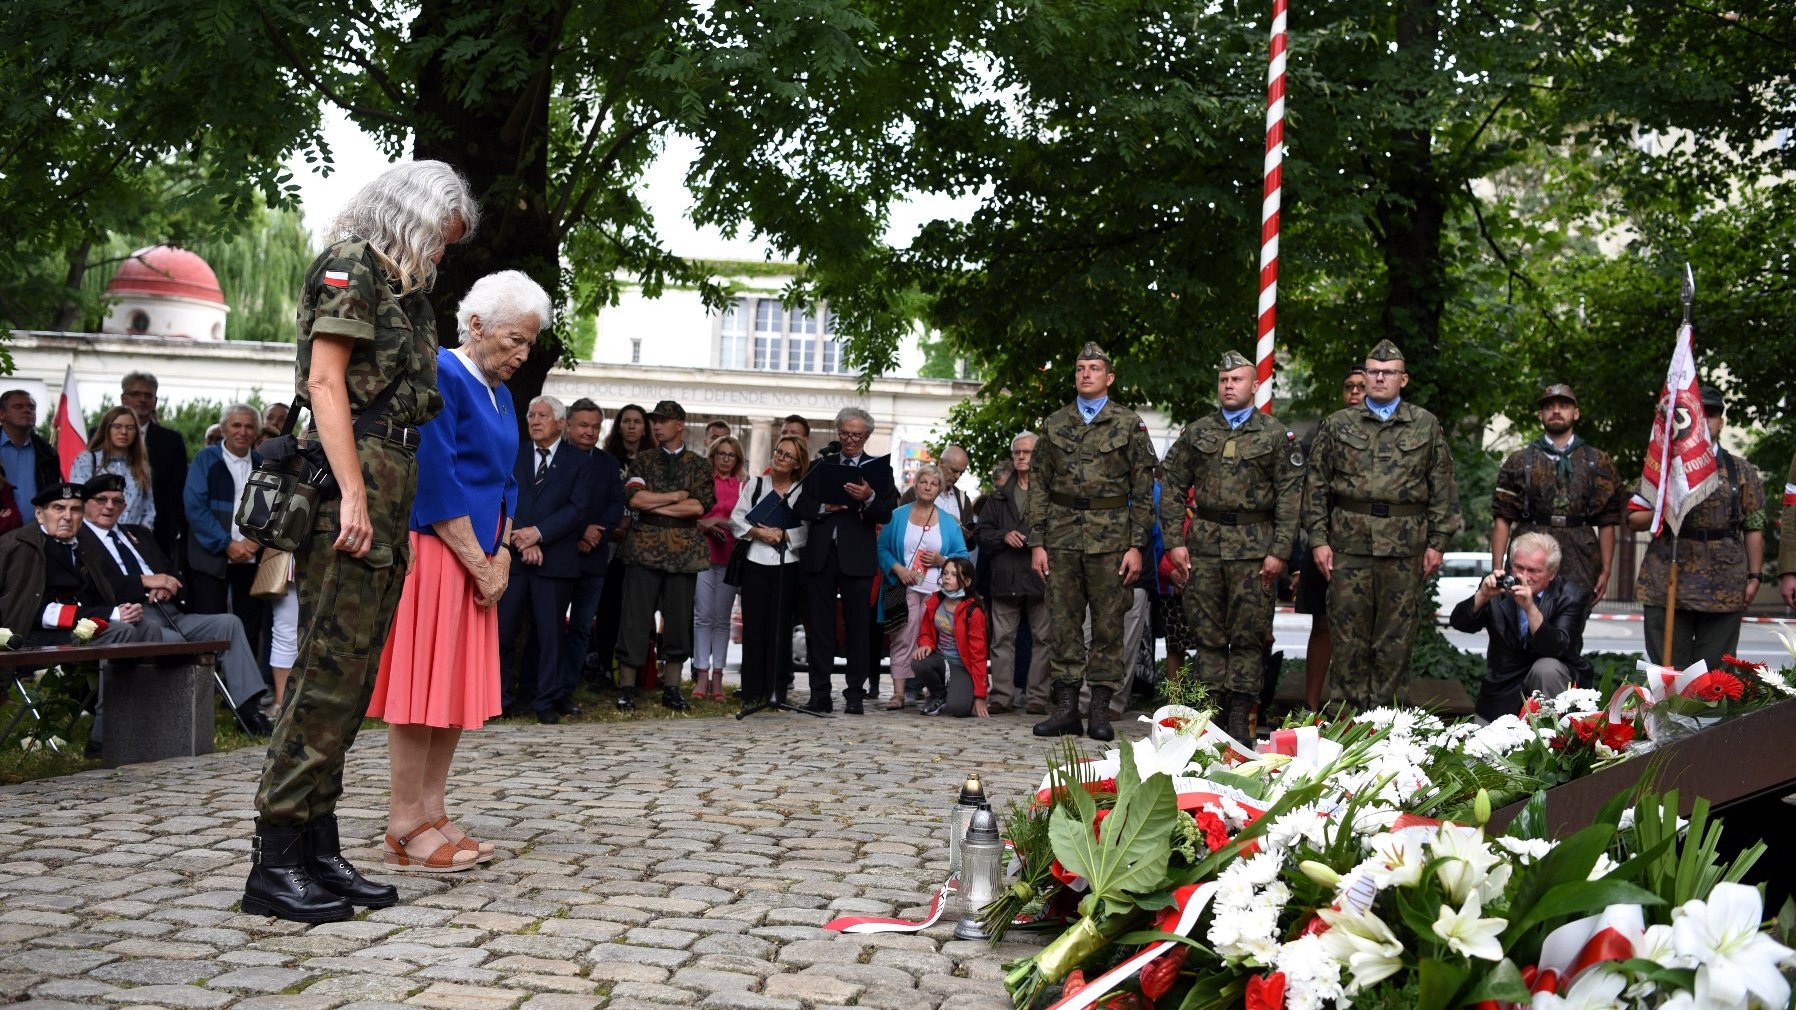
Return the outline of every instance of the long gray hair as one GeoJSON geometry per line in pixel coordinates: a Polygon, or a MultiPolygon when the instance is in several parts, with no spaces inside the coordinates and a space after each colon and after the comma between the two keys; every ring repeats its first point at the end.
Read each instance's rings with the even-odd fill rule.
{"type": "Polygon", "coordinates": [[[396,276],[403,294],[431,288],[437,273],[431,256],[446,246],[451,219],[459,215],[463,228],[461,241],[473,236],[479,221],[479,208],[464,178],[452,167],[440,161],[426,160],[395,165],[358,191],[341,210],[331,227],[333,241],[354,236],[366,240],[396,276]]]}

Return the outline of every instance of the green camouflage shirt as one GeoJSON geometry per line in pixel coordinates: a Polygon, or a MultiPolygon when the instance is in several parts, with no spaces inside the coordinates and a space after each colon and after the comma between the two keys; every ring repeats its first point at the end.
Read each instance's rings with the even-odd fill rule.
{"type": "Polygon", "coordinates": [[[1782,520],[1780,532],[1780,553],[1778,569],[1778,575],[1796,573],[1796,456],[1793,456],[1782,498],[1782,520]]]}
{"type": "Polygon", "coordinates": [[[1493,517],[1511,522],[1510,541],[1529,531],[1547,533],[1560,544],[1562,553],[1560,574],[1585,589],[1593,588],[1602,568],[1597,527],[1619,525],[1628,495],[1610,456],[1581,441],[1568,453],[1564,475],[1553,456],[1534,443],[1507,457],[1500,467],[1491,501],[1493,517]],[[1552,525],[1554,518],[1579,520],[1569,524],[1552,525]]]}
{"type": "Polygon", "coordinates": [[[296,388],[303,394],[308,380],[314,336],[325,334],[345,336],[354,340],[347,372],[347,385],[352,415],[360,412],[397,376],[402,376],[383,414],[390,422],[411,426],[422,424],[438,414],[443,402],[436,383],[437,340],[433,310],[424,291],[398,296],[365,241],[353,238],[340,241],[325,249],[308,269],[297,312],[296,388]]]}
{"type": "MultiPolygon", "coordinates": [[[[624,563],[667,572],[704,572],[710,565],[709,549],[695,524],[697,515],[674,527],[655,525],[659,519],[645,511],[627,530],[620,557],[624,563]]],[[[702,455],[685,448],[674,456],[657,447],[641,450],[628,466],[625,483],[626,504],[640,491],[665,492],[683,489],[708,512],[715,503],[715,489],[712,464],[702,455]]]]}
{"type": "Polygon", "coordinates": [[[1327,546],[1340,553],[1381,557],[1414,557],[1429,548],[1444,552],[1449,538],[1461,528],[1453,461],[1440,423],[1431,413],[1406,401],[1400,403],[1389,421],[1382,421],[1365,405],[1338,410],[1320,423],[1307,469],[1304,520],[1312,548],[1327,546]],[[1333,507],[1340,500],[1424,506],[1424,514],[1416,516],[1371,516],[1333,507]]]}
{"type": "Polygon", "coordinates": [[[1038,440],[1033,461],[1033,492],[1029,495],[1025,517],[1029,545],[1091,553],[1107,553],[1148,546],[1153,525],[1153,470],[1158,460],[1140,415],[1110,399],[1088,425],[1080,416],[1076,404],[1070,404],[1050,415],[1038,440]],[[1081,509],[1053,502],[1055,494],[1095,498],[1124,497],[1127,503],[1119,507],[1081,509]]]}
{"type": "Polygon", "coordinates": [[[1160,525],[1165,548],[1187,547],[1191,552],[1231,560],[1258,560],[1268,556],[1288,558],[1299,528],[1303,456],[1283,423],[1255,409],[1238,429],[1231,430],[1220,411],[1188,424],[1162,463],[1160,525]],[[1184,533],[1183,523],[1187,489],[1193,489],[1196,509],[1229,512],[1268,512],[1273,518],[1263,522],[1223,524],[1194,515],[1189,537],[1184,533]]]}
{"type": "MultiPolygon", "coordinates": [[[[1679,567],[1676,609],[1709,613],[1730,613],[1746,608],[1747,558],[1742,534],[1713,540],[1698,540],[1686,535],[1677,537],[1676,550],[1679,567]]],[[[1719,485],[1685,517],[1678,532],[1734,530],[1738,533],[1762,530],[1765,526],[1763,481],[1755,465],[1717,447],[1719,485]]],[[[1654,537],[1647,549],[1636,580],[1636,598],[1642,605],[1663,607],[1672,551],[1671,536],[1654,537]]]]}

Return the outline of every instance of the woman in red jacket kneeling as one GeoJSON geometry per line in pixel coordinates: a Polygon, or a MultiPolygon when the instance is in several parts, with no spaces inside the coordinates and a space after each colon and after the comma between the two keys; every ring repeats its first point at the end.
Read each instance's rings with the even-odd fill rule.
{"type": "Polygon", "coordinates": [[[974,566],[966,557],[950,557],[943,562],[939,591],[925,602],[911,669],[929,693],[929,699],[921,709],[921,714],[988,718],[987,618],[969,594],[975,578],[974,566]]]}

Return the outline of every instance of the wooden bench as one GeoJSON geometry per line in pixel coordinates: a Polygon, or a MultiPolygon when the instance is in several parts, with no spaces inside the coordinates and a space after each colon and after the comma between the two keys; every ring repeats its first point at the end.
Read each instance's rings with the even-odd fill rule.
{"type": "Polygon", "coordinates": [[[226,640],[59,646],[0,652],[0,670],[16,671],[93,662],[100,664],[103,694],[108,716],[101,756],[105,767],[177,757],[212,753],[214,740],[214,696],[216,655],[230,646],[226,640]]]}

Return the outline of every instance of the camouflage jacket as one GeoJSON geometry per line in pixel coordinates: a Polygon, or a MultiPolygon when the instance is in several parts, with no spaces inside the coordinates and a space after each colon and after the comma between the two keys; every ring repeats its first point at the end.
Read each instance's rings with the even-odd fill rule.
{"type": "Polygon", "coordinates": [[[1571,582],[1591,590],[1602,568],[1597,528],[1620,524],[1628,494],[1609,455],[1579,440],[1568,455],[1568,472],[1562,480],[1556,459],[1534,442],[1506,458],[1499,469],[1491,502],[1493,516],[1510,522],[1510,541],[1525,532],[1544,532],[1559,542],[1564,558],[1559,571],[1571,582]]]}
{"type": "Polygon", "coordinates": [[[443,406],[436,380],[437,339],[433,311],[424,291],[401,295],[393,290],[389,277],[366,242],[352,237],[325,248],[307,272],[297,311],[296,387],[303,395],[308,380],[314,336],[331,333],[354,340],[347,372],[347,386],[352,415],[364,409],[397,376],[402,376],[382,416],[395,423],[416,427],[435,416],[443,406]]]}
{"type": "Polygon", "coordinates": [[[1258,560],[1269,555],[1284,559],[1289,555],[1298,532],[1304,457],[1284,423],[1255,409],[1239,429],[1230,429],[1220,410],[1187,425],[1163,461],[1160,527],[1166,549],[1186,547],[1193,553],[1233,560],[1258,560]],[[1226,524],[1203,518],[1203,511],[1271,513],[1267,521],[1226,524]],[[1187,488],[1194,490],[1195,513],[1188,537],[1182,525],[1187,488]]]}
{"type": "MultiPolygon", "coordinates": [[[[680,521],[678,526],[660,525],[660,518],[644,510],[628,530],[619,557],[625,563],[668,572],[704,572],[710,565],[709,549],[696,525],[697,516],[680,521]]],[[[678,455],[670,455],[659,448],[647,448],[637,454],[628,467],[625,478],[625,502],[629,503],[640,491],[663,492],[683,489],[707,511],[716,503],[712,464],[701,454],[684,446],[678,455]]]]}
{"type": "MultiPolygon", "coordinates": [[[[1766,523],[1763,483],[1757,469],[1749,462],[1716,447],[1719,485],[1683,519],[1675,545],[1679,567],[1676,609],[1712,613],[1728,613],[1743,610],[1747,603],[1745,591],[1748,570],[1743,533],[1762,530],[1766,523]],[[1708,541],[1687,535],[1695,531],[1719,531],[1734,530],[1736,535],[1708,541]]],[[[1656,536],[1647,548],[1636,580],[1636,598],[1642,605],[1663,607],[1673,544],[1670,536],[1656,536]]]]}
{"type": "Polygon", "coordinates": [[[1366,405],[1341,409],[1323,420],[1317,432],[1305,482],[1304,522],[1312,547],[1327,546],[1340,553],[1384,557],[1414,557],[1428,548],[1445,551],[1448,539],[1461,527],[1453,462],[1440,422],[1428,411],[1403,400],[1388,423],[1380,420],[1366,405]],[[1415,516],[1373,516],[1334,507],[1343,499],[1361,502],[1424,506],[1424,514],[1415,516]]]}
{"type": "Polygon", "coordinates": [[[1780,536],[1780,552],[1778,570],[1778,575],[1796,573],[1796,456],[1793,456],[1787,480],[1783,491],[1780,536]]]}
{"type": "Polygon", "coordinates": [[[1088,425],[1080,416],[1076,404],[1069,404],[1049,416],[1039,437],[1033,463],[1033,478],[1025,518],[1029,545],[1094,553],[1108,553],[1148,547],[1154,522],[1153,507],[1154,466],[1159,462],[1144,424],[1136,412],[1109,400],[1088,425]],[[1127,501],[1118,507],[1083,509],[1052,501],[1061,494],[1087,498],[1121,497],[1127,501]]]}

